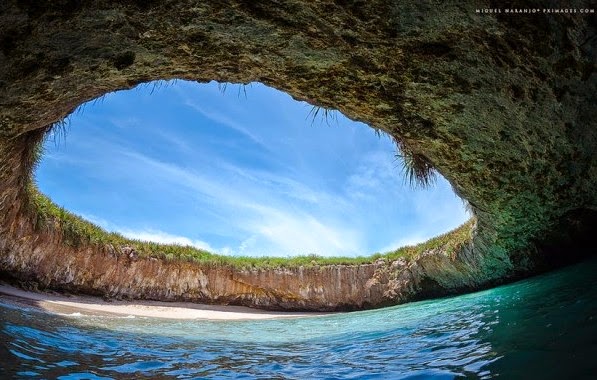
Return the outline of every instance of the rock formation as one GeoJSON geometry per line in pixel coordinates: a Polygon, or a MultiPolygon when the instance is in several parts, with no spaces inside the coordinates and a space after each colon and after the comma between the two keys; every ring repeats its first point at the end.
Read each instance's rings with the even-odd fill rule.
{"type": "Polygon", "coordinates": [[[472,1],[463,2],[351,0],[210,1],[4,0],[0,7],[0,269],[16,278],[33,280],[54,288],[105,295],[245,304],[257,307],[289,309],[346,309],[380,306],[422,297],[479,288],[522,276],[569,261],[576,256],[590,253],[588,239],[597,227],[597,135],[596,14],[579,12],[591,8],[591,1],[570,1],[575,13],[545,13],[542,9],[560,6],[553,1],[525,1],[524,8],[540,10],[529,14],[483,13],[476,10],[523,7],[514,2],[472,1]],[[420,160],[427,162],[449,180],[458,194],[469,202],[477,220],[472,240],[454,255],[439,251],[429,251],[413,262],[373,263],[367,265],[244,271],[140,258],[134,262],[95,244],[74,248],[66,244],[57,229],[36,229],[36,210],[30,206],[26,189],[38,144],[44,133],[81,104],[104,94],[153,80],[177,78],[203,82],[214,80],[239,83],[260,82],[321,107],[338,110],[350,117],[390,134],[420,160]]]}

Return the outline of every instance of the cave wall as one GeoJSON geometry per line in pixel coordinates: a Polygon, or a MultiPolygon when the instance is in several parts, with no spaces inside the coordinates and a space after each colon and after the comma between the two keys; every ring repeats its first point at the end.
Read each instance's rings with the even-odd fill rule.
{"type": "MultiPolygon", "coordinates": [[[[489,1],[442,2],[434,1],[207,1],[6,1],[0,5],[0,210],[3,216],[0,232],[0,251],[3,271],[26,277],[45,277],[25,268],[36,265],[28,257],[63,255],[103,254],[96,249],[70,252],[59,238],[44,237],[31,226],[32,212],[26,205],[24,189],[31,167],[32,150],[44,129],[65,117],[79,105],[108,92],[159,79],[215,80],[239,83],[257,81],[286,92],[296,99],[343,112],[346,116],[385,131],[428,160],[471,205],[477,220],[475,234],[467,248],[450,259],[442,252],[430,253],[426,262],[443,262],[442,266],[419,263],[408,269],[437,293],[469,289],[529,274],[574,252],[559,247],[558,242],[574,240],[575,234],[586,233],[587,213],[597,210],[597,137],[595,93],[597,89],[595,14],[536,14],[528,15],[480,14],[474,10],[499,6],[489,1]]],[[[525,7],[545,8],[556,2],[529,1],[525,7]]],[[[570,8],[591,8],[590,1],[572,1],[570,8]]],[[[398,302],[406,297],[394,296],[366,304],[398,302]]],[[[425,293],[425,285],[409,287],[411,296],[425,293]]]]}

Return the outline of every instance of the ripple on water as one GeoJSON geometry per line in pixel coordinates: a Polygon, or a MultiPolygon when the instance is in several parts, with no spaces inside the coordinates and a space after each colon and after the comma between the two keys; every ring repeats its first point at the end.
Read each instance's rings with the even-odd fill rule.
{"type": "Polygon", "coordinates": [[[173,321],[144,318],[69,317],[46,314],[0,304],[0,372],[6,377],[33,377],[67,379],[96,379],[159,376],[166,378],[269,378],[448,379],[463,377],[488,378],[590,378],[597,370],[597,283],[594,275],[597,261],[593,260],[564,270],[514,284],[464,296],[428,301],[371,311],[331,315],[313,318],[251,321],[173,321]]]}

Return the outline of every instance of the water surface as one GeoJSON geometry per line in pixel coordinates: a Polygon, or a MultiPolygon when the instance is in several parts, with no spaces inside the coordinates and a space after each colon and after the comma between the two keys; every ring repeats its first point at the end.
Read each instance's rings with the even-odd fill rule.
{"type": "Polygon", "coordinates": [[[157,377],[162,378],[261,378],[265,379],[358,378],[424,379],[485,378],[589,379],[597,377],[597,259],[510,285],[468,295],[415,303],[377,310],[310,318],[254,321],[175,321],[144,318],[98,317],[74,315],[58,316],[15,307],[0,302],[0,378],[88,379],[157,377]]]}

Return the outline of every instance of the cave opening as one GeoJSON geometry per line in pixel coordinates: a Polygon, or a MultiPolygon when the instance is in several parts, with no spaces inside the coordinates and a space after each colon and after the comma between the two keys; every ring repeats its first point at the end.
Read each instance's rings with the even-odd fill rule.
{"type": "Polygon", "coordinates": [[[34,175],[37,186],[58,205],[109,231],[137,240],[190,246],[213,253],[236,256],[366,256],[395,250],[401,246],[419,243],[461,225],[471,216],[443,176],[426,188],[414,188],[403,168],[406,164],[389,137],[363,124],[352,121],[339,112],[296,101],[286,94],[258,83],[245,85],[211,82],[207,84],[178,80],[150,82],[129,90],[112,93],[82,105],[48,133],[44,142],[44,155],[34,175]]]}

